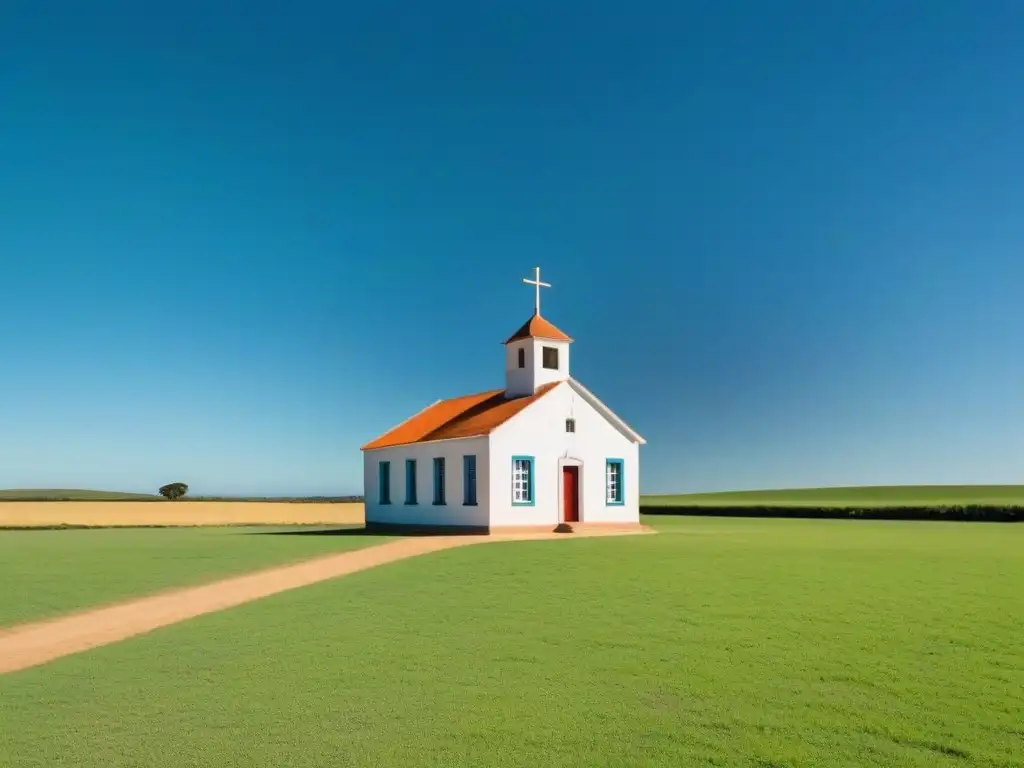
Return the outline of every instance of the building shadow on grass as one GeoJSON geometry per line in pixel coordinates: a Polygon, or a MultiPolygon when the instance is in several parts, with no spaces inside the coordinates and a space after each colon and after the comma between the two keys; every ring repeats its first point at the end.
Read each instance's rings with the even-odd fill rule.
{"type": "Polygon", "coordinates": [[[333,527],[329,528],[311,527],[254,531],[248,531],[243,535],[272,536],[370,536],[377,535],[361,526],[347,526],[345,527],[333,527]]]}
{"type": "MultiPolygon", "coordinates": [[[[422,530],[412,529],[398,531],[394,530],[370,530],[361,526],[343,526],[339,527],[296,528],[259,531],[248,531],[243,535],[282,536],[367,536],[379,538],[406,538],[411,537],[438,536],[441,531],[426,529],[422,530]]],[[[475,531],[444,531],[443,535],[463,535],[470,536],[481,534],[475,531]]]]}

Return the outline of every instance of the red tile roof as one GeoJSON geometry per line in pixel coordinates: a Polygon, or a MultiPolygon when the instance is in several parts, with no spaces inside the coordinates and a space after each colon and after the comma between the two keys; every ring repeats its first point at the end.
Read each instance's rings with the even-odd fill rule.
{"type": "Polygon", "coordinates": [[[572,342],[571,338],[548,321],[535,313],[529,320],[504,342],[504,344],[527,338],[537,338],[572,342]]]}
{"type": "Polygon", "coordinates": [[[495,390],[439,401],[413,416],[374,440],[362,446],[362,451],[415,443],[456,438],[466,438],[486,435],[556,387],[561,381],[539,386],[534,395],[505,399],[504,390],[495,390]]]}

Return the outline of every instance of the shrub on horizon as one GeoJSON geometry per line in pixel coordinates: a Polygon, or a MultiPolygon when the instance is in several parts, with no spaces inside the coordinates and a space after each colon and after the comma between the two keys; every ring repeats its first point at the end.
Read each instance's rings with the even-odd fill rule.
{"type": "Polygon", "coordinates": [[[186,495],[188,491],[188,485],[180,482],[166,484],[158,489],[158,491],[161,495],[169,500],[176,500],[186,495]]]}

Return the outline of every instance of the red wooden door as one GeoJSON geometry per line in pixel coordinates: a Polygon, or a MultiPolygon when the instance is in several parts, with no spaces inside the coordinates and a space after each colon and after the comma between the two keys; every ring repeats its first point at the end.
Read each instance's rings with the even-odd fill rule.
{"type": "Polygon", "coordinates": [[[579,468],[576,466],[563,466],[563,522],[579,522],[579,486],[578,482],[579,474],[579,468]]]}

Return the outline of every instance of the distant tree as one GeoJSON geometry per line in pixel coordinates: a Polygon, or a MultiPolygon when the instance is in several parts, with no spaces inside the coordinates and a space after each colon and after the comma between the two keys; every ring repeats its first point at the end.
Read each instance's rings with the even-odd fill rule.
{"type": "Polygon", "coordinates": [[[180,482],[175,482],[163,486],[158,489],[158,491],[161,495],[170,500],[176,500],[186,495],[188,491],[188,485],[180,482]]]}

